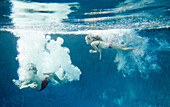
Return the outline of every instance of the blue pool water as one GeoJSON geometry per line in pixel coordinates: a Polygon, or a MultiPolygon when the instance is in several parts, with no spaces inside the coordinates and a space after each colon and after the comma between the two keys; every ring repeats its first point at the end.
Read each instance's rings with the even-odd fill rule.
{"type": "Polygon", "coordinates": [[[1,87],[0,92],[0,107],[54,107],[170,107],[170,86],[169,81],[170,71],[170,44],[169,46],[170,39],[169,35],[170,31],[170,1],[162,0],[106,0],[96,0],[92,1],[86,0],[34,0],[30,1],[20,0],[2,0],[0,3],[0,77],[0,83],[1,87]],[[42,91],[37,91],[30,88],[19,90],[22,81],[29,79],[31,74],[27,73],[25,66],[23,66],[29,63],[35,63],[37,66],[39,78],[43,78],[42,72],[55,72],[60,77],[62,77],[59,68],[64,69],[68,78],[68,82],[62,85],[55,82],[54,81],[50,84],[42,91]],[[88,34],[93,35],[98,35],[106,41],[114,40],[117,43],[123,43],[133,39],[136,35],[143,39],[134,39],[132,44],[129,45],[136,48],[136,49],[130,52],[121,52],[110,49],[102,51],[102,60],[99,60],[99,54],[90,54],[89,51],[92,47],[86,44],[84,37],[88,34]]]}

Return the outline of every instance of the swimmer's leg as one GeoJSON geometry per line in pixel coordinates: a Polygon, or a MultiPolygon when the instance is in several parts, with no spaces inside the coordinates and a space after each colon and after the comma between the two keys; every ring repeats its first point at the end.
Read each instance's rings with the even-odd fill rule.
{"type": "Polygon", "coordinates": [[[54,80],[55,80],[61,84],[64,84],[62,83],[66,82],[67,78],[67,76],[63,77],[65,78],[61,80],[55,73],[42,73],[45,75],[49,75],[49,78],[54,78],[54,80]]]}
{"type": "Polygon", "coordinates": [[[125,47],[129,45],[132,41],[129,41],[125,43],[122,47],[125,47]]]}
{"type": "Polygon", "coordinates": [[[136,39],[145,39],[141,37],[136,35],[135,38],[136,39]]]}
{"type": "Polygon", "coordinates": [[[130,41],[128,41],[121,47],[126,47],[127,46],[133,41],[136,39],[144,39],[142,37],[135,35],[137,36],[133,37],[135,38],[130,41]]]}
{"type": "Polygon", "coordinates": [[[53,76],[54,80],[58,81],[61,85],[62,84],[62,80],[60,80],[58,76],[55,74],[53,74],[53,76]]]}
{"type": "Polygon", "coordinates": [[[125,51],[130,51],[136,49],[134,48],[123,48],[120,50],[125,51]]]}
{"type": "Polygon", "coordinates": [[[101,50],[98,52],[100,53],[99,60],[101,60],[101,50]]]}
{"type": "Polygon", "coordinates": [[[49,77],[53,77],[54,72],[50,73],[43,73],[43,75],[49,75],[49,77]]]}

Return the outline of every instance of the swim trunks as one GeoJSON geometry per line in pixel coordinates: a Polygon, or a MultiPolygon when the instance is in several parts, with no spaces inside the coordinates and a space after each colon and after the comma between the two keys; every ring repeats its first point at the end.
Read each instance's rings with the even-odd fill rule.
{"type": "Polygon", "coordinates": [[[113,42],[113,40],[111,40],[109,44],[109,47],[110,49],[113,42]]]}
{"type": "Polygon", "coordinates": [[[46,87],[50,81],[50,79],[51,78],[47,77],[42,81],[41,85],[41,89],[38,91],[42,91],[45,87],[46,89],[46,87]]]}

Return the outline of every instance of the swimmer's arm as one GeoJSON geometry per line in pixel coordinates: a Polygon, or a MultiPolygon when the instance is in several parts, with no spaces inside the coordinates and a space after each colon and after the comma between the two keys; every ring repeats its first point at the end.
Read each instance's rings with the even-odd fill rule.
{"type": "Polygon", "coordinates": [[[91,46],[96,50],[92,50],[88,51],[91,53],[95,53],[99,52],[100,53],[99,60],[101,60],[101,49],[98,49],[95,43],[93,43],[95,42],[91,43],[91,46]]]}
{"type": "Polygon", "coordinates": [[[21,91],[22,89],[30,87],[30,84],[26,85],[22,85],[20,88],[21,91]]]}
{"type": "Polygon", "coordinates": [[[95,50],[91,50],[88,52],[92,53],[96,53],[101,51],[97,48],[96,43],[97,42],[92,42],[91,45],[95,50]]]}
{"type": "Polygon", "coordinates": [[[29,83],[27,81],[23,81],[25,82],[21,85],[20,90],[24,88],[27,88],[29,86],[25,84],[29,83]]]}
{"type": "Polygon", "coordinates": [[[23,84],[20,88],[20,90],[24,89],[25,88],[31,87],[32,88],[36,88],[37,86],[38,85],[34,83],[36,82],[29,84],[25,85],[27,84],[23,84]]]}

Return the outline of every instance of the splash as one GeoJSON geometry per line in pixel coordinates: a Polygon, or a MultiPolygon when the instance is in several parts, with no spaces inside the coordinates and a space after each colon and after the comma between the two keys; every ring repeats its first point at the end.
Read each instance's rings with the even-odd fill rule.
{"type": "Polygon", "coordinates": [[[37,31],[29,31],[24,30],[24,31],[19,30],[15,30],[15,35],[21,38],[17,41],[18,46],[17,49],[19,53],[16,59],[19,61],[19,67],[18,72],[19,80],[21,81],[30,80],[32,76],[33,75],[29,72],[28,71],[29,67],[28,64],[33,63],[37,68],[37,74],[42,80],[46,77],[42,74],[45,73],[55,72],[59,77],[59,78],[63,78],[63,74],[64,72],[67,77],[69,82],[70,81],[79,80],[81,72],[80,69],[72,64],[70,59],[69,52],[70,52],[68,48],[66,47],[62,47],[62,45],[64,41],[61,37],[58,37],[57,40],[53,40],[49,35],[44,35],[43,32],[37,31]]]}
{"type": "Polygon", "coordinates": [[[17,59],[19,63],[19,67],[18,71],[19,81],[14,80],[15,84],[20,86],[22,82],[23,81],[27,80],[31,80],[33,73],[32,75],[29,71],[28,73],[29,66],[28,66],[30,63],[35,65],[37,69],[37,74],[42,81],[45,77],[42,73],[46,73],[55,72],[58,76],[60,78],[64,78],[63,75],[67,76],[68,81],[70,81],[79,80],[81,72],[80,69],[72,64],[69,54],[70,50],[66,47],[62,47],[62,45],[64,41],[62,38],[57,38],[57,40],[55,40],[51,39],[50,35],[46,34],[52,31],[59,31],[65,26],[62,22],[62,18],[67,18],[67,14],[71,12],[69,8],[68,3],[48,3],[28,2],[15,0],[11,0],[12,4],[13,4],[12,8],[12,12],[10,16],[14,25],[13,30],[10,31],[13,32],[15,36],[19,37],[19,40],[17,42],[17,49],[19,54],[18,55],[16,59],[17,59]]]}

